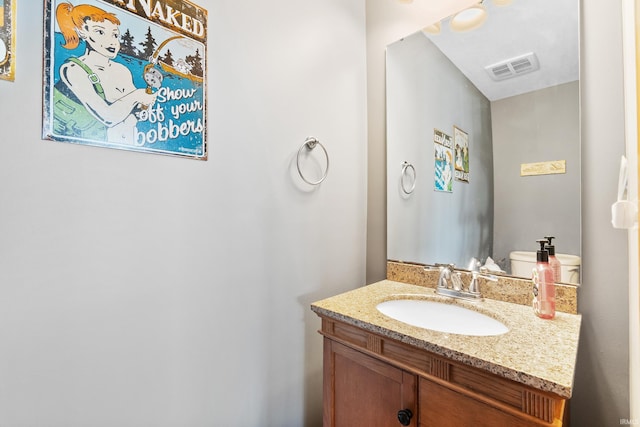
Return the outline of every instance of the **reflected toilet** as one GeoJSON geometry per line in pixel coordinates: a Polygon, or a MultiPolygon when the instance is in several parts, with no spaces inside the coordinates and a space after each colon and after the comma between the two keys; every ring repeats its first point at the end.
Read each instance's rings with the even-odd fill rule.
{"type": "MultiPolygon", "coordinates": [[[[526,251],[511,251],[510,256],[511,274],[520,277],[530,278],[532,274],[532,270],[535,266],[536,262],[536,252],[526,251]]],[[[575,255],[555,253],[561,264],[561,278],[560,282],[575,284],[580,284],[580,274],[581,258],[575,255]]]]}

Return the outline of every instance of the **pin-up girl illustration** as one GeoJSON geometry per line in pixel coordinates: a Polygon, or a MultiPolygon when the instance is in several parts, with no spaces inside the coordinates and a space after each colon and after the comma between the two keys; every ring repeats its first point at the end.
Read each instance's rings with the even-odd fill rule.
{"type": "Polygon", "coordinates": [[[137,121],[135,113],[138,109],[146,108],[155,102],[156,94],[134,86],[131,72],[126,66],[114,61],[120,49],[120,22],[116,16],[92,5],[82,4],[74,7],[71,3],[60,3],[56,9],[56,20],[65,41],[64,48],[73,50],[79,46],[81,40],[85,42],[86,47],[84,55],[70,58],[60,66],[60,79],[54,86],[54,105],[53,124],[55,132],[63,135],[122,144],[134,144],[134,132],[137,121]]]}
{"type": "Polygon", "coordinates": [[[445,164],[443,174],[444,189],[449,191],[451,190],[452,176],[451,166],[452,158],[451,150],[445,150],[445,157],[444,155],[445,164]]]}

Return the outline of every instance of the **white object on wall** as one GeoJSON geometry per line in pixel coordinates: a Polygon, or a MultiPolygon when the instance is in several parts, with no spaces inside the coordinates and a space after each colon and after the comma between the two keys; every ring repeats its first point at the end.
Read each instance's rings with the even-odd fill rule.
{"type": "Polygon", "coordinates": [[[612,206],[612,224],[614,228],[623,229],[637,228],[637,218],[638,214],[637,201],[628,199],[628,169],[626,156],[622,155],[621,160],[618,187],[617,201],[612,206]]]}

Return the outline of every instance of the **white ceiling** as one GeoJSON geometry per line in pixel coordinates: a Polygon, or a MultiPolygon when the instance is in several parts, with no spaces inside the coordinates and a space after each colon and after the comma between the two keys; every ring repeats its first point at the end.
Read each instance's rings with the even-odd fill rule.
{"type": "Polygon", "coordinates": [[[579,80],[579,0],[513,0],[511,4],[506,6],[496,6],[489,0],[483,2],[489,16],[481,27],[467,32],[455,33],[450,30],[448,18],[442,21],[442,29],[439,35],[424,34],[433,41],[472,82],[491,101],[573,81],[579,80]],[[508,80],[494,81],[484,67],[509,59],[526,54],[531,52],[536,53],[541,69],[508,80]]]}

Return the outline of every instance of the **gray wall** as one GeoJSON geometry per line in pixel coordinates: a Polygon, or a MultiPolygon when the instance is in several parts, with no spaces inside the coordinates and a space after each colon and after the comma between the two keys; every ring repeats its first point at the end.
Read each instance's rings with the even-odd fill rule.
{"type": "Polygon", "coordinates": [[[621,2],[582,1],[581,93],[582,185],[582,231],[583,279],[579,294],[579,311],[583,314],[583,319],[572,409],[572,418],[574,426],[618,426],[620,418],[629,418],[628,301],[627,231],[612,229],[610,206],[616,199],[620,157],[625,151],[624,136],[621,14],[621,2]]]}
{"type": "Polygon", "coordinates": [[[310,302],[362,285],[365,280],[366,169],[366,103],[365,12],[363,0],[274,0],[222,1],[198,0],[209,12],[208,111],[210,159],[205,162],[44,141],[40,140],[42,59],[42,2],[19,2],[16,82],[0,82],[0,425],[8,427],[194,426],[321,426],[322,344],[319,319],[309,309],[310,302]],[[312,189],[297,176],[295,154],[308,135],[318,136],[331,156],[330,174],[322,185],[312,189]]]}
{"type": "MultiPolygon", "coordinates": [[[[610,221],[610,206],[616,199],[617,181],[620,156],[624,152],[622,67],[621,6],[619,2],[603,2],[595,0],[583,0],[581,15],[581,161],[583,283],[579,291],[579,310],[583,315],[574,394],[571,404],[573,425],[577,427],[588,426],[619,426],[621,418],[629,418],[628,307],[627,240],[625,231],[612,229],[610,221]]],[[[367,0],[367,52],[368,82],[369,148],[367,271],[367,282],[373,282],[385,276],[384,262],[386,258],[384,236],[380,229],[386,223],[384,155],[385,151],[384,110],[384,49],[388,44],[421,28],[425,23],[419,24],[416,16],[401,20],[387,10],[393,6],[378,0],[367,0]]]]}
{"type": "Polygon", "coordinates": [[[579,85],[578,81],[492,102],[491,111],[493,130],[495,193],[494,255],[497,260],[504,259],[508,261],[510,251],[537,251],[536,240],[548,235],[555,236],[556,252],[580,256],[580,122],[579,85]],[[548,161],[552,160],[566,160],[566,173],[560,174],[520,177],[520,164],[548,161]]]}
{"type": "Polygon", "coordinates": [[[490,103],[477,89],[421,31],[390,45],[387,49],[387,189],[387,238],[389,259],[429,263],[453,263],[465,267],[473,256],[483,260],[492,254],[493,226],[493,166],[490,103]],[[469,164],[470,176],[468,183],[453,180],[452,192],[434,191],[434,128],[453,137],[453,125],[467,132],[469,138],[470,154],[469,164]],[[400,186],[400,176],[404,160],[414,165],[416,172],[416,186],[412,195],[406,195],[400,186]]]}

